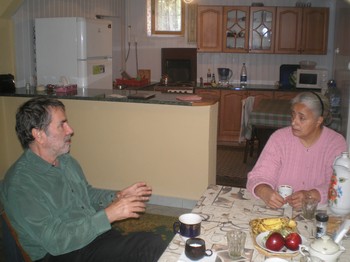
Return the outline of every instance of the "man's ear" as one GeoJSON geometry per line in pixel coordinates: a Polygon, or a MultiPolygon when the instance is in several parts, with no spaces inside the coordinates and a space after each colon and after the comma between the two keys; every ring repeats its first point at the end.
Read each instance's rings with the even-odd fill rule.
{"type": "Polygon", "coordinates": [[[42,130],[36,129],[38,128],[33,128],[32,131],[32,135],[35,139],[36,141],[40,141],[42,137],[42,130]]]}

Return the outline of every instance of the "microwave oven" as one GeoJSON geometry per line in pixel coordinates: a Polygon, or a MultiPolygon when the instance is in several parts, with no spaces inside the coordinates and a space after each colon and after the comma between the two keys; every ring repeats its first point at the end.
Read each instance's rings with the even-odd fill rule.
{"type": "Polygon", "coordinates": [[[325,69],[297,69],[296,83],[296,87],[298,88],[319,89],[323,89],[327,87],[328,75],[328,71],[325,69]]]}

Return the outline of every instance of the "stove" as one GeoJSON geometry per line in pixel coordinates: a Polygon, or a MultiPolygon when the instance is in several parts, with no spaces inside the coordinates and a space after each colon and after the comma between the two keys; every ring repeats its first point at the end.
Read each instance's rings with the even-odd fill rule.
{"type": "Polygon", "coordinates": [[[157,84],[154,88],[155,91],[160,91],[166,93],[186,94],[192,94],[194,93],[194,89],[193,84],[189,83],[170,83],[166,85],[164,84],[157,84]]]}

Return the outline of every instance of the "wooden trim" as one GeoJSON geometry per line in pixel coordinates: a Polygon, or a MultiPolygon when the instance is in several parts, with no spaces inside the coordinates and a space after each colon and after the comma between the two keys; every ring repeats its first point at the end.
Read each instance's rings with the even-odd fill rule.
{"type": "Polygon", "coordinates": [[[179,31],[160,31],[155,29],[155,22],[156,18],[155,9],[155,1],[157,0],[152,0],[151,3],[151,31],[152,35],[167,35],[184,36],[185,30],[185,7],[183,1],[181,1],[181,30],[179,31]]]}

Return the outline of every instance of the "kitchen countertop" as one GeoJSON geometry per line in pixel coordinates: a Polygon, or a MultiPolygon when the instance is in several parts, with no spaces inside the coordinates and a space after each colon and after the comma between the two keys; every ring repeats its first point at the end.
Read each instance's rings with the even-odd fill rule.
{"type": "Polygon", "coordinates": [[[33,87],[29,89],[24,88],[16,88],[15,93],[0,93],[0,96],[15,97],[33,97],[41,95],[63,99],[87,100],[98,101],[120,102],[137,103],[162,104],[169,105],[196,106],[202,106],[214,104],[218,101],[217,98],[208,96],[200,96],[203,98],[199,101],[181,101],[177,98],[184,97],[188,97],[193,95],[186,94],[182,94],[164,93],[157,91],[149,91],[139,90],[131,88],[127,88],[123,90],[111,89],[99,89],[77,88],[77,94],[67,93],[52,93],[45,91],[37,92],[33,87]],[[140,95],[145,94],[154,94],[155,96],[151,98],[147,99],[132,99],[127,97],[130,95],[134,95],[136,94],[140,95]]]}
{"type": "Polygon", "coordinates": [[[243,91],[247,90],[262,91],[282,91],[291,92],[296,91],[294,92],[299,92],[302,90],[300,89],[295,88],[293,89],[279,89],[277,86],[273,85],[256,84],[248,85],[244,88],[240,87],[239,84],[234,84],[236,85],[225,86],[221,86],[213,87],[209,85],[204,85],[203,87],[197,86],[196,89],[215,90],[232,90],[243,91]]]}

